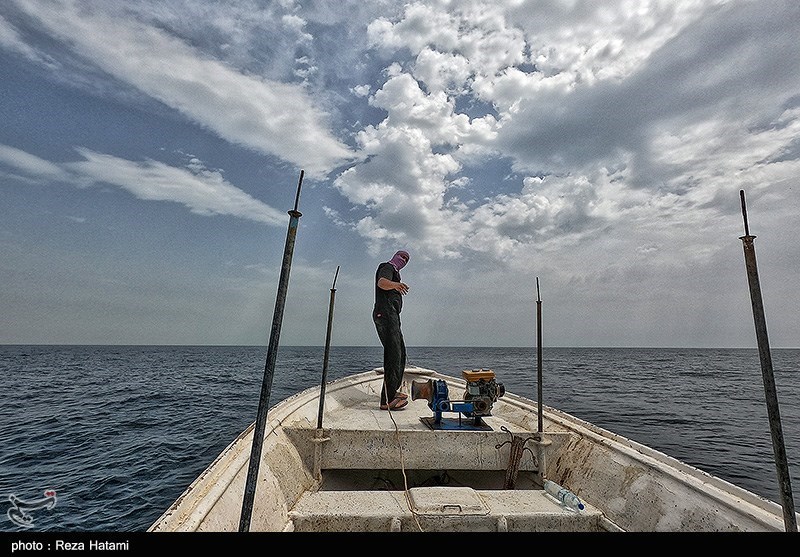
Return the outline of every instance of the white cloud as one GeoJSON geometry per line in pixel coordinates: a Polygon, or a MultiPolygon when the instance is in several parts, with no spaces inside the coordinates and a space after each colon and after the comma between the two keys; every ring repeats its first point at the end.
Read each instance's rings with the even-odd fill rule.
{"type": "Polygon", "coordinates": [[[98,10],[77,8],[71,3],[62,3],[57,10],[34,1],[21,7],[77,53],[113,76],[171,107],[225,139],[263,153],[274,155],[304,169],[311,176],[321,177],[352,158],[353,153],[326,128],[326,116],[315,104],[303,87],[245,74],[219,61],[203,55],[182,41],[158,28],[129,18],[120,18],[98,10]]]}
{"type": "Polygon", "coordinates": [[[52,68],[57,67],[53,59],[48,56],[40,52],[25,42],[17,30],[11,23],[0,15],[0,47],[14,51],[22,55],[28,60],[48,66],[52,68]]]}
{"type": "Polygon", "coordinates": [[[409,127],[420,131],[432,145],[454,145],[474,141],[489,141],[493,135],[494,118],[489,115],[483,118],[471,120],[466,114],[457,114],[454,109],[454,101],[442,91],[427,94],[421,90],[416,80],[408,74],[400,74],[389,79],[380,90],[376,92],[370,103],[384,109],[389,113],[382,125],[386,127],[409,127]]]}
{"type": "Polygon", "coordinates": [[[363,85],[358,85],[352,88],[352,92],[359,97],[368,97],[371,89],[370,85],[362,84],[363,85]]]}
{"type": "Polygon", "coordinates": [[[468,116],[454,113],[454,104],[443,92],[425,93],[409,74],[400,73],[392,76],[372,98],[371,103],[387,110],[388,116],[378,127],[367,127],[358,136],[361,152],[368,160],[345,171],[333,183],[350,201],[373,208],[373,214],[354,227],[377,246],[382,238],[414,243],[422,254],[450,257],[455,255],[467,232],[462,205],[449,203],[446,197],[448,189],[461,187],[465,180],[453,176],[463,168],[454,149],[466,141],[477,143],[489,141],[493,133],[494,120],[491,116],[470,120],[468,116]]]}
{"type": "Polygon", "coordinates": [[[428,45],[432,45],[444,50],[448,50],[457,46],[459,38],[458,27],[452,16],[445,10],[419,3],[414,3],[406,6],[405,12],[401,20],[395,23],[385,18],[380,18],[370,23],[367,30],[369,38],[375,45],[387,49],[409,48],[414,55],[428,45]]]}
{"type": "Polygon", "coordinates": [[[416,58],[414,63],[413,76],[425,85],[428,91],[440,91],[457,92],[463,90],[465,84],[469,79],[472,73],[469,60],[460,54],[443,53],[427,48],[422,50],[416,58]]]}
{"type": "Polygon", "coordinates": [[[269,207],[226,181],[218,171],[198,169],[196,158],[191,162],[192,168],[187,170],[170,166],[157,161],[147,160],[139,162],[131,161],[85,149],[78,149],[85,161],[65,163],[64,167],[71,169],[81,182],[92,184],[108,184],[123,188],[142,200],[177,202],[187,207],[194,213],[205,215],[229,215],[277,226],[285,223],[284,212],[269,207]]]}
{"type": "MultiPolygon", "coordinates": [[[[330,222],[362,236],[372,256],[398,244],[412,249],[427,282],[452,296],[452,307],[471,299],[463,314],[421,317],[420,311],[439,312],[446,302],[409,307],[409,318],[432,328],[423,341],[438,338],[450,320],[486,326],[476,315],[508,315],[492,309],[495,302],[517,310],[534,271],[545,277],[545,293],[564,316],[559,321],[562,337],[620,344],[661,337],[645,330],[671,315],[688,326],[670,338],[693,343],[709,310],[718,324],[731,322],[723,292],[739,275],[719,271],[740,268],[738,188],[746,188],[752,202],[767,215],[763,233],[790,236],[800,213],[800,148],[798,3],[786,0],[662,0],[491,2],[485,0],[354,3],[236,2],[210,5],[199,0],[157,4],[132,2],[114,9],[102,1],[48,4],[32,1],[18,4],[42,22],[46,34],[71,54],[58,62],[73,61],[76,55],[185,115],[231,141],[325,174],[353,155],[327,126],[353,131],[359,158],[330,181],[337,196],[321,187],[314,192],[330,222]],[[681,299],[681,314],[671,314],[670,300],[681,299]]],[[[133,155],[118,159],[94,149],[81,161],[62,165],[0,147],[0,158],[13,173],[85,185],[110,184],[145,199],[172,200],[200,214],[229,214],[285,226],[285,214],[254,201],[196,159],[179,169],[133,155]]],[[[32,27],[9,22],[0,31],[4,47],[34,60],[46,42],[25,49],[32,27]]],[[[793,240],[782,245],[788,277],[796,273],[793,240]]]]}
{"type": "MultiPolygon", "coordinates": [[[[500,257],[579,244],[596,245],[597,236],[623,222],[634,223],[647,254],[668,243],[663,237],[678,223],[705,225],[730,212],[730,205],[720,201],[734,188],[763,177],[759,190],[780,183],[794,168],[797,157],[795,112],[776,108],[791,101],[786,87],[799,76],[797,67],[783,63],[799,51],[796,33],[789,32],[794,7],[773,1],[755,26],[748,24],[759,10],[753,2],[623,2],[562,4],[555,2],[505,4],[467,1],[457,4],[433,2],[409,4],[396,18],[380,17],[368,26],[368,36],[379,54],[392,61],[369,103],[387,111],[382,123],[366,127],[357,138],[366,159],[343,173],[334,183],[349,200],[367,209],[357,228],[375,245],[384,238],[412,240],[432,257],[465,255],[471,251],[500,257]],[[482,183],[471,175],[486,161],[508,159],[518,188],[483,199],[477,196],[482,183]],[[495,112],[478,119],[467,114],[471,101],[486,103],[495,112]],[[456,185],[469,176],[470,190],[454,191],[456,185]],[[769,52],[784,53],[777,60],[769,52]]],[[[699,246],[696,253],[710,253],[699,246]]]]}
{"type": "Polygon", "coordinates": [[[168,201],[182,204],[194,213],[207,216],[218,215],[228,215],[276,226],[285,225],[285,212],[274,209],[227,182],[219,171],[207,169],[197,158],[190,159],[186,168],[177,168],[154,160],[132,161],[82,148],[78,149],[84,160],[64,163],[53,163],[12,147],[0,145],[0,162],[20,171],[30,179],[35,179],[42,183],[58,181],[82,187],[104,184],[120,187],[142,200],[155,201],[168,201]]]}
{"type": "Polygon", "coordinates": [[[293,30],[303,41],[309,41],[313,40],[312,35],[308,34],[305,30],[306,21],[302,18],[296,15],[284,15],[281,19],[283,24],[288,28],[293,30]]]}
{"type": "Polygon", "coordinates": [[[16,148],[0,144],[0,162],[26,175],[38,176],[52,180],[63,180],[68,178],[68,174],[60,167],[56,164],[16,148]]]}

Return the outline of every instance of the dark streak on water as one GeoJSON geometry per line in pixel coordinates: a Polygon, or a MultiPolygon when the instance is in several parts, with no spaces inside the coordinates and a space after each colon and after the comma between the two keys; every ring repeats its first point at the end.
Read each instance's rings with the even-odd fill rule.
{"type": "MultiPolygon", "coordinates": [[[[0,374],[3,378],[4,401],[0,411],[0,531],[24,531],[8,518],[9,494],[33,502],[49,489],[57,491],[57,505],[51,510],[32,511],[33,531],[130,532],[144,531],[256,416],[266,351],[260,347],[72,346],[0,346],[0,374]]],[[[781,502],[758,353],[756,349],[650,349],[555,348],[543,350],[543,403],[655,448],[770,499],[781,502]]],[[[409,347],[409,363],[458,376],[463,369],[492,368],[508,391],[537,399],[535,348],[455,348],[409,347]]],[[[772,352],[784,437],[795,494],[800,483],[800,350],[779,349],[772,352]]],[[[291,394],[319,384],[324,350],[320,347],[280,347],[269,406],[291,394]]],[[[330,352],[328,380],[381,365],[381,347],[333,347],[330,352]]]]}

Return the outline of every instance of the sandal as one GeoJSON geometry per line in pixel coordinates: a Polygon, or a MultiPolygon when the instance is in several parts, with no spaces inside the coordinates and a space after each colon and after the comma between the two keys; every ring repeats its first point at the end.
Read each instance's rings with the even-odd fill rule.
{"type": "Polygon", "coordinates": [[[396,399],[399,399],[404,400],[408,398],[408,395],[399,391],[398,391],[395,396],[396,399]]]}
{"type": "Polygon", "coordinates": [[[383,404],[380,406],[381,410],[399,410],[403,408],[408,405],[408,401],[406,399],[396,398],[388,404],[383,404]]]}

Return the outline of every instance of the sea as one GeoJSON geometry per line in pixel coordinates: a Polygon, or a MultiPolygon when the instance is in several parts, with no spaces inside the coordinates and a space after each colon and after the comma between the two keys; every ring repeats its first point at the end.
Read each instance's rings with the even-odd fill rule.
{"type": "MultiPolygon", "coordinates": [[[[145,532],[237,435],[255,421],[264,375],[272,376],[269,406],[303,389],[319,387],[324,373],[327,380],[382,366],[382,347],[330,347],[326,366],[325,347],[278,347],[274,367],[267,365],[265,346],[111,346],[1,345],[0,355],[3,401],[0,418],[0,532],[145,532]]],[[[787,458],[795,505],[800,494],[800,349],[774,349],[770,351],[780,419],[770,422],[761,363],[757,349],[633,348],[542,348],[542,402],[656,449],[771,500],[782,503],[773,432],[777,424],[787,458]]],[[[408,363],[460,377],[462,369],[492,369],[507,391],[538,400],[538,356],[536,347],[408,347],[408,363]]]]}

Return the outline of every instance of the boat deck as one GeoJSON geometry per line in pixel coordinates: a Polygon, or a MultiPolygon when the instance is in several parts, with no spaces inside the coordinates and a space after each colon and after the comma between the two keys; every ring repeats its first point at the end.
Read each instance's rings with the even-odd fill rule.
{"type": "MultiPolygon", "coordinates": [[[[306,443],[306,453],[311,442],[322,446],[321,468],[326,470],[367,469],[439,469],[444,467],[457,470],[504,471],[508,468],[511,442],[517,436],[519,441],[532,440],[534,434],[518,424],[493,415],[482,417],[478,423],[457,413],[444,412],[438,425],[433,419],[434,415],[425,399],[411,400],[402,410],[388,411],[379,409],[380,381],[368,375],[354,389],[352,383],[338,386],[334,383],[326,395],[322,430],[308,427],[308,422],[294,425],[284,424],[284,430],[299,448],[306,443]],[[442,435],[440,429],[446,429],[446,435],[442,435]]],[[[520,459],[520,470],[532,470],[536,468],[533,457],[520,459]]],[[[407,371],[403,386],[404,392],[410,392],[409,382],[417,376],[407,371]]],[[[534,455],[531,449],[526,454],[534,455]]]]}
{"type": "MultiPolygon", "coordinates": [[[[430,431],[433,429],[422,419],[433,418],[433,413],[425,399],[413,400],[409,395],[407,407],[394,411],[381,410],[379,406],[381,367],[372,375],[363,376],[359,389],[337,388],[336,382],[330,384],[326,395],[323,427],[327,429],[381,430],[430,431]]],[[[403,382],[400,390],[410,395],[413,381],[423,381],[433,375],[442,378],[436,372],[424,368],[408,367],[405,372],[403,382]]],[[[529,432],[517,425],[494,416],[486,416],[483,420],[487,424],[486,431],[500,431],[503,426],[514,432],[529,432]]],[[[465,432],[474,421],[455,412],[444,412],[442,421],[450,425],[449,429],[458,429],[458,424],[463,425],[465,432]]],[[[461,392],[451,392],[451,398],[458,399],[461,392]]]]}
{"type": "MultiPolygon", "coordinates": [[[[271,409],[263,444],[251,531],[377,532],[610,531],[651,532],[683,532],[784,531],[781,506],[662,453],[553,408],[540,408],[528,398],[510,392],[495,401],[480,425],[456,412],[442,412],[446,432],[430,424],[435,415],[424,395],[399,411],[387,412],[378,407],[383,374],[378,370],[350,375],[326,384],[321,405],[319,388],[311,388],[290,397],[271,409]],[[560,504],[542,489],[545,477],[571,490],[586,506],[576,512],[560,504]],[[543,431],[537,432],[539,414],[543,431]]],[[[234,440],[148,530],[153,531],[235,531],[239,525],[254,431],[254,423],[234,440]]],[[[401,390],[410,394],[413,380],[446,379],[452,402],[464,395],[465,383],[457,378],[418,368],[407,368],[401,390]]]]}
{"type": "MultiPolygon", "coordinates": [[[[316,466],[320,480],[318,489],[305,492],[289,512],[290,530],[299,531],[596,531],[607,529],[601,512],[589,506],[579,513],[561,505],[541,489],[541,478],[532,445],[513,465],[510,459],[512,440],[517,437],[517,443],[533,440],[531,432],[496,416],[487,416],[476,422],[457,413],[443,413],[438,424],[426,400],[409,398],[409,404],[398,412],[379,409],[379,380],[363,381],[359,389],[331,389],[326,396],[326,406],[322,431],[301,427],[286,429],[296,446],[318,446],[316,466]],[[507,490],[505,484],[510,466],[516,466],[513,488],[507,490]],[[436,432],[447,429],[447,436],[436,432]]],[[[401,390],[410,393],[410,380],[424,379],[426,370],[407,373],[401,390]]]]}

